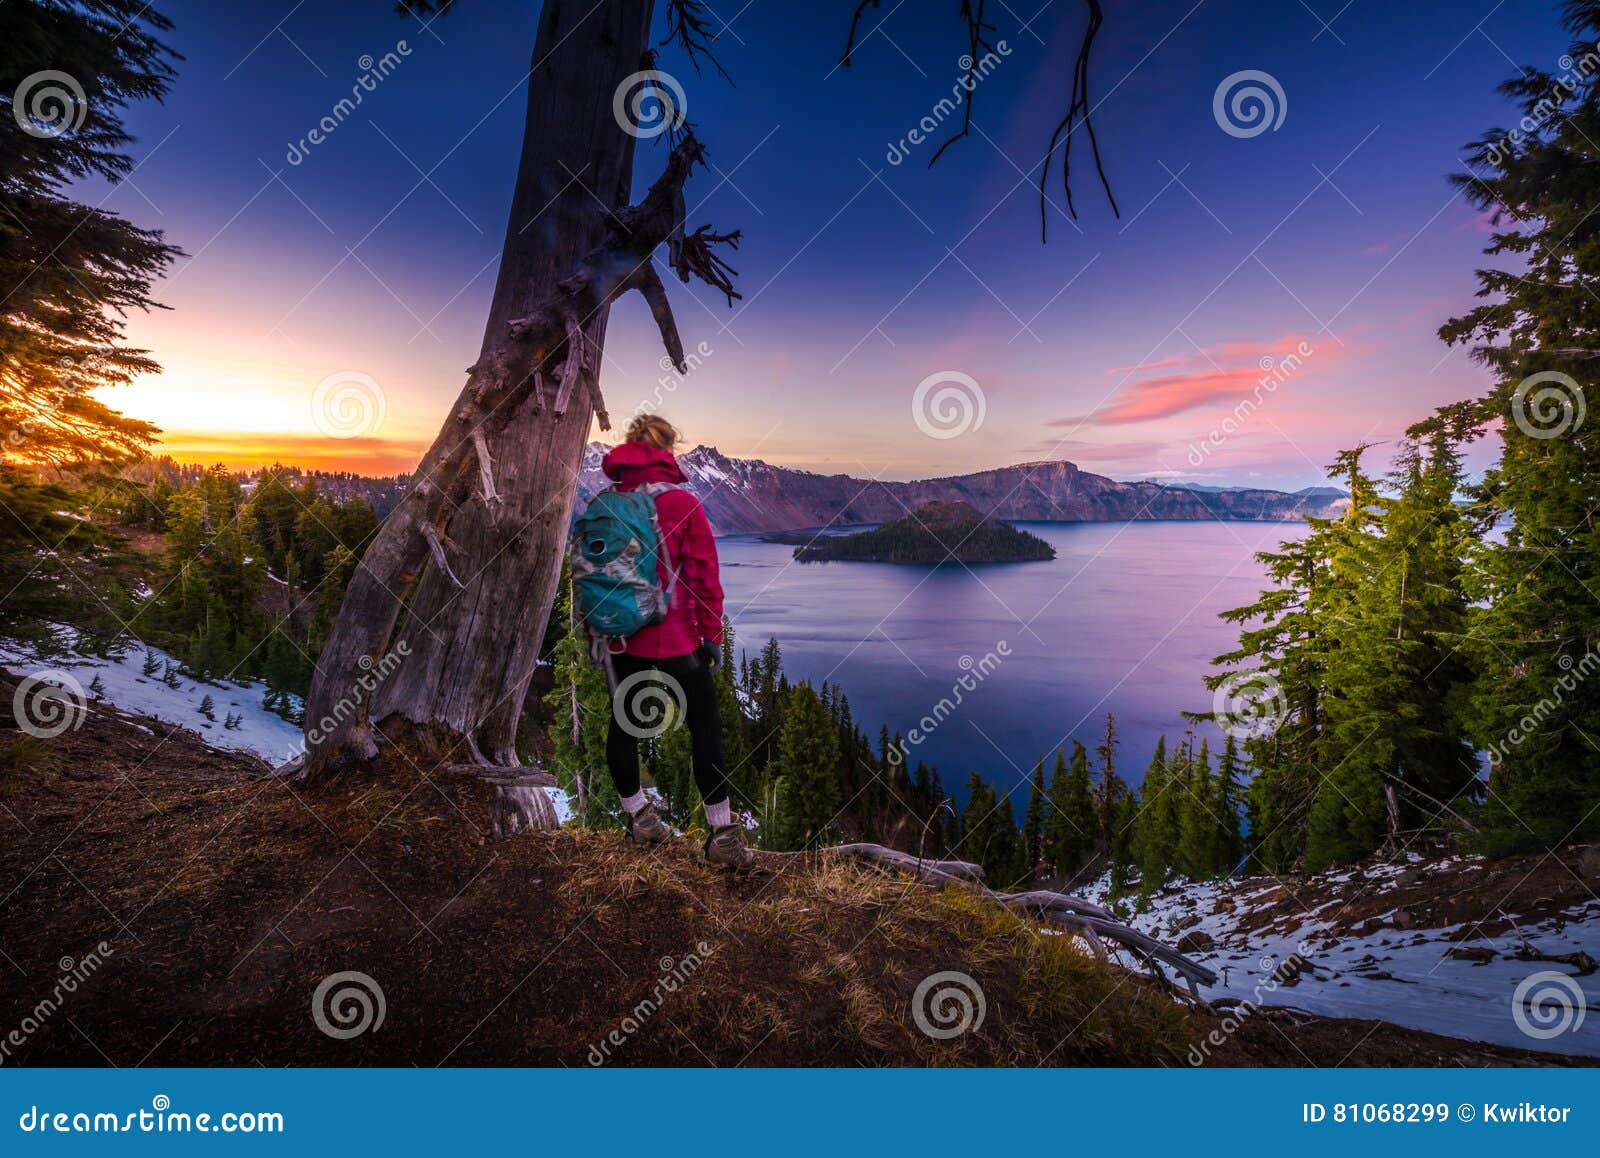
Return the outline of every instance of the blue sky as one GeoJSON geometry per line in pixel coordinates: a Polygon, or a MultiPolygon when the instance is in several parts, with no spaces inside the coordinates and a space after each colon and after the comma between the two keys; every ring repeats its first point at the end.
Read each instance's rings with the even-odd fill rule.
{"type": "MultiPolygon", "coordinates": [[[[956,2],[886,2],[867,16],[855,67],[837,68],[852,3],[823,0],[808,6],[713,0],[732,87],[664,50],[660,66],[681,82],[713,164],[690,185],[692,222],[742,229],[739,305],[671,282],[685,344],[706,353],[662,407],[695,443],[811,469],[911,478],[1056,457],[1111,475],[1296,487],[1311,484],[1339,446],[1388,439],[1436,405],[1480,390],[1484,372],[1433,337],[1439,323],[1470,304],[1488,227],[1446,184],[1471,138],[1512,116],[1494,88],[1520,63],[1559,72],[1565,41],[1552,3],[1109,1],[1090,76],[1095,123],[1122,216],[1114,218],[1078,147],[1077,223],[1066,220],[1053,187],[1048,244],[1040,244],[1036,174],[1050,130],[1064,109],[1085,8],[1075,0],[990,0],[995,39],[1009,50],[977,88],[974,133],[929,170],[927,144],[896,165],[885,154],[954,87],[965,42],[956,2]],[[1213,113],[1223,79],[1247,69],[1268,74],[1283,92],[1282,124],[1252,137],[1229,134],[1213,113]],[[955,437],[931,437],[912,404],[928,379],[982,404],[955,437]],[[1247,393],[1262,401],[1235,431],[1210,437],[1247,393]],[[1260,382],[1296,354],[1265,396],[1260,382]]],[[[182,458],[280,458],[402,470],[430,441],[478,348],[512,191],[537,4],[468,0],[424,30],[380,1],[214,4],[167,2],[184,62],[169,101],[133,110],[138,170],[105,204],[166,233],[189,252],[158,291],[172,311],[133,320],[132,337],[154,350],[167,371],[112,396],[128,411],[161,423],[182,458]],[[354,373],[382,390],[383,420],[362,439],[329,439],[319,431],[310,402],[319,381],[354,373]],[[407,53],[356,112],[295,165],[285,155],[377,59],[405,40],[407,53]]],[[[614,311],[603,382],[614,413],[658,391],[661,349],[645,310],[635,300],[614,311]]],[[[658,171],[666,145],[640,142],[640,186],[658,171]]]]}

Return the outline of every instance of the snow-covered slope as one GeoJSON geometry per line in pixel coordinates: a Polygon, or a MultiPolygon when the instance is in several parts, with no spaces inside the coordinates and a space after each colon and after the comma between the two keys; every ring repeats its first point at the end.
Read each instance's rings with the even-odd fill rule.
{"type": "MultiPolygon", "coordinates": [[[[12,707],[19,724],[31,722],[34,732],[47,736],[64,729],[81,727],[88,714],[105,704],[129,715],[149,717],[195,731],[212,747],[251,753],[276,768],[299,754],[304,747],[302,729],[264,707],[265,684],[246,681],[202,681],[179,675],[174,688],[162,677],[165,670],[179,671],[179,663],[162,650],[133,642],[109,658],[81,652],[78,633],[70,626],[54,625],[56,646],[46,652],[17,640],[0,640],[0,665],[10,669],[21,681],[12,707]],[[210,719],[200,709],[207,695],[213,700],[210,719]],[[36,697],[47,688],[62,689],[40,702],[36,697]],[[144,674],[148,657],[159,668],[153,675],[144,674]],[[98,678],[99,691],[90,690],[98,678]],[[225,726],[231,716],[235,726],[225,726]]],[[[546,788],[560,824],[575,816],[569,797],[561,788],[546,788]]]]}
{"type": "MultiPolygon", "coordinates": [[[[1325,1016],[1379,1019],[1432,1032],[1513,1047],[1600,1057],[1600,974],[1592,971],[1600,953],[1600,899],[1581,882],[1531,917],[1516,910],[1523,893],[1507,898],[1503,885],[1474,890],[1472,881],[1492,863],[1459,857],[1430,861],[1414,855],[1402,863],[1381,864],[1310,878],[1263,878],[1181,884],[1153,896],[1149,910],[1131,918],[1136,927],[1174,943],[1219,972],[1224,980],[1203,992],[1210,1001],[1230,997],[1260,1006],[1290,1006],[1325,1016]],[[1402,886],[1409,897],[1431,889],[1471,918],[1444,923],[1430,919],[1427,905],[1400,898],[1402,886]],[[1284,965],[1297,955],[1309,965],[1284,965]]],[[[1104,904],[1108,880],[1102,877],[1085,895],[1104,904]]],[[[1553,862],[1544,868],[1570,886],[1571,871],[1553,862]]]]}
{"type": "Polygon", "coordinates": [[[72,704],[92,711],[98,701],[112,705],[127,713],[151,717],[196,731],[214,747],[249,752],[274,765],[281,764],[298,752],[302,743],[302,729],[263,707],[266,688],[261,683],[228,681],[202,682],[180,674],[177,687],[169,686],[161,674],[169,668],[176,673],[181,666],[163,651],[133,642],[109,659],[80,652],[77,631],[59,624],[54,630],[58,647],[44,654],[31,645],[14,640],[0,640],[0,662],[23,680],[12,707],[20,724],[32,718],[38,730],[48,733],[54,728],[80,726],[84,717],[72,704]],[[53,704],[29,705],[30,693],[36,695],[42,684],[63,689],[53,704]],[[161,667],[154,675],[143,675],[147,654],[161,667]],[[199,710],[208,694],[213,701],[212,720],[199,710]],[[224,727],[229,716],[237,717],[236,727],[224,727]],[[97,677],[102,691],[90,691],[97,677]],[[67,715],[64,723],[58,713],[64,709],[67,715]]]}

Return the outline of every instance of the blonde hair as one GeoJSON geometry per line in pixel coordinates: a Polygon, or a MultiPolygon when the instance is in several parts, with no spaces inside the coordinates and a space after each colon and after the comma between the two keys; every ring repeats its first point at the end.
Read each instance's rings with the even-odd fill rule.
{"type": "Polygon", "coordinates": [[[653,414],[639,414],[633,418],[626,431],[625,441],[646,443],[659,449],[669,451],[679,442],[679,435],[676,429],[665,419],[653,414]]]}

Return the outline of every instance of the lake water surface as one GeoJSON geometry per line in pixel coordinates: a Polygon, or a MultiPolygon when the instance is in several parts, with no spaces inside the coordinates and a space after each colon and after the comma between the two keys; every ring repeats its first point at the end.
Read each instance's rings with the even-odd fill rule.
{"type": "MultiPolygon", "coordinates": [[[[1217,619],[1217,612],[1251,601],[1264,584],[1264,570],[1253,554],[1304,533],[1303,523],[1147,522],[1124,523],[1018,523],[1057,548],[1057,559],[1040,563],[931,567],[851,562],[797,563],[791,546],[735,535],[719,540],[727,602],[740,650],[753,654],[771,637],[778,638],[789,677],[841,684],[857,719],[874,737],[880,724],[906,734],[977,664],[992,670],[910,755],[937,766],[945,784],[960,795],[969,770],[1007,787],[1027,780],[1035,758],[1077,738],[1092,750],[1111,711],[1122,737],[1120,772],[1136,783],[1161,733],[1176,741],[1187,728],[1180,712],[1210,710],[1211,696],[1202,683],[1212,657],[1235,646],[1238,629],[1217,619]]],[[[1218,733],[1208,725],[1197,729],[1217,743],[1218,733]]]]}

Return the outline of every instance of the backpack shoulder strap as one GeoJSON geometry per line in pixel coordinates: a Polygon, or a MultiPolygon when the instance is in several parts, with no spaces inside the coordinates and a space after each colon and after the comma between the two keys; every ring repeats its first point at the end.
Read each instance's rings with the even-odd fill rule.
{"type": "MultiPolygon", "coordinates": [[[[671,605],[675,595],[679,574],[678,568],[668,547],[667,538],[660,525],[659,509],[656,514],[658,541],[662,557],[666,561],[668,579],[665,593],[668,605],[671,605]]],[[[683,490],[679,485],[665,482],[647,483],[638,489],[651,496],[653,501],[665,492],[683,490]]]]}

